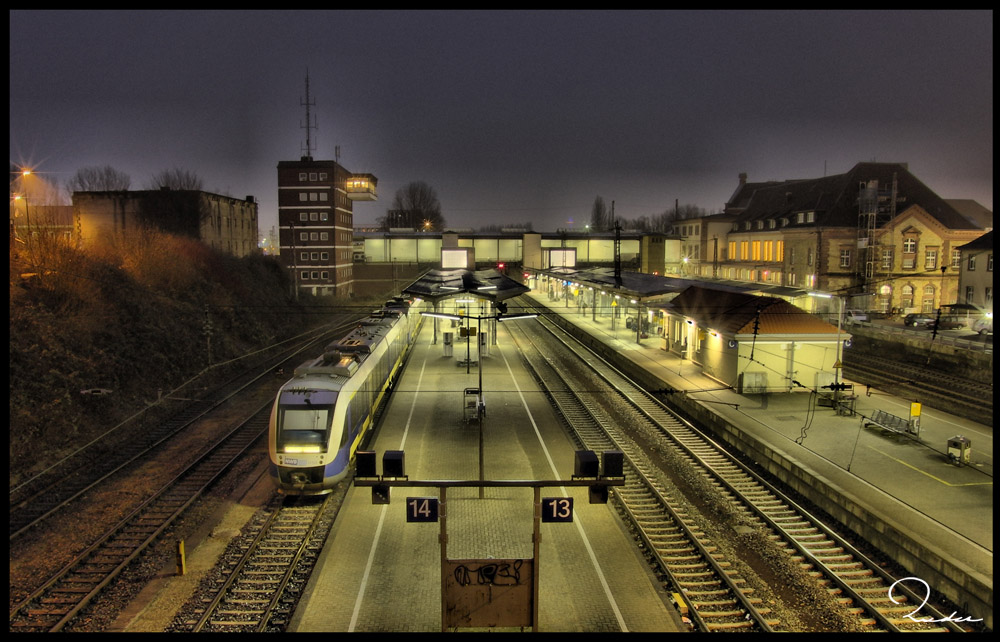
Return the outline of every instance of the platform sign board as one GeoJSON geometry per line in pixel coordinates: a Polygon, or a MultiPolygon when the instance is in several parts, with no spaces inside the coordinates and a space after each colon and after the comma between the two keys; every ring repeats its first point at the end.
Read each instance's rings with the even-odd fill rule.
{"type": "Polygon", "coordinates": [[[407,522],[438,522],[439,502],[438,498],[430,497],[408,497],[406,501],[406,518],[407,522]]]}
{"type": "Polygon", "coordinates": [[[573,522],[573,497],[552,497],[552,498],[541,498],[541,522],[573,522]]]}
{"type": "Polygon", "coordinates": [[[534,564],[532,559],[462,559],[458,560],[447,560],[443,565],[442,572],[444,576],[444,605],[443,624],[444,628],[465,627],[533,627],[533,586],[534,564]]]}

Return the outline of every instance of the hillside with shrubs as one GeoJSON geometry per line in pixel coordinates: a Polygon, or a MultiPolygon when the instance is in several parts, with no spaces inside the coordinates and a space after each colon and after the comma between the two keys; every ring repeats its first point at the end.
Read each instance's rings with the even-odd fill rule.
{"type": "MultiPolygon", "coordinates": [[[[262,256],[237,258],[215,251],[196,240],[157,233],[136,233],[100,248],[76,249],[50,237],[12,243],[10,255],[10,484],[33,474],[156,401],[161,390],[164,394],[193,376],[322,323],[340,300],[293,300],[287,276],[274,258],[262,256]]],[[[366,302],[351,300],[351,306],[366,302]]]]}

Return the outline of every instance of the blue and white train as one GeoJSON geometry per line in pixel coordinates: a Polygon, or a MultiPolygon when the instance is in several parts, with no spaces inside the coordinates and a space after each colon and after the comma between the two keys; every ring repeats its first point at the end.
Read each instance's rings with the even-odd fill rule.
{"type": "Polygon", "coordinates": [[[405,300],[394,299],[362,321],[346,336],[329,344],[321,357],[309,361],[296,368],[293,378],[284,384],[279,391],[272,410],[269,427],[270,473],[281,493],[299,495],[327,494],[347,474],[356,450],[372,424],[374,412],[398,377],[404,359],[417,333],[420,317],[405,300]]]}

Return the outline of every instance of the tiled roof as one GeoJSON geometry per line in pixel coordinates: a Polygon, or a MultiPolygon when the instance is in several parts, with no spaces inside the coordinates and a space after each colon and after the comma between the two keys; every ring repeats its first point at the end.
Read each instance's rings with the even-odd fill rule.
{"type": "Polygon", "coordinates": [[[741,209],[736,222],[789,218],[791,228],[796,225],[794,213],[805,211],[815,212],[815,222],[798,225],[841,227],[858,227],[860,185],[877,179],[880,190],[890,190],[895,177],[897,188],[896,215],[913,205],[918,205],[948,229],[981,229],[909,172],[905,163],[858,163],[848,173],[820,178],[783,181],[779,183],[747,184],[737,191],[727,208],[741,209]]]}
{"type": "Polygon", "coordinates": [[[960,250],[983,250],[992,249],[993,247],[992,237],[993,231],[991,230],[985,234],[959,247],[960,250]]]}
{"type": "Polygon", "coordinates": [[[730,335],[753,334],[755,317],[759,314],[758,335],[828,335],[837,333],[837,327],[781,299],[718,290],[693,286],[687,289],[672,300],[666,307],[694,319],[702,326],[730,335]]]}

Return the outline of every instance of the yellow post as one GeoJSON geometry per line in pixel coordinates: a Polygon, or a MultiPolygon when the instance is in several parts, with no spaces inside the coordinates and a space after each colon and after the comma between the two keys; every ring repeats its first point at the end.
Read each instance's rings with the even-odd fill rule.
{"type": "Polygon", "coordinates": [[[177,575],[181,576],[185,575],[186,571],[185,548],[183,540],[179,540],[177,547],[177,575]]]}

